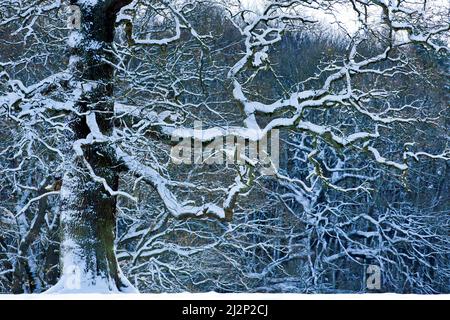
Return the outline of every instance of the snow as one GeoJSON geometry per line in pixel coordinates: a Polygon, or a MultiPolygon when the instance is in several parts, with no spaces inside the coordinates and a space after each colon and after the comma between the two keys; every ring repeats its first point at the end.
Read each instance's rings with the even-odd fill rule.
{"type": "Polygon", "coordinates": [[[102,133],[101,133],[97,123],[96,118],[95,112],[90,112],[86,117],[86,122],[89,128],[94,139],[101,140],[105,140],[105,138],[102,133]]]}
{"type": "Polygon", "coordinates": [[[78,0],[77,2],[80,6],[84,6],[89,7],[89,6],[93,7],[93,6],[97,5],[98,1],[99,0],[78,0]]]}
{"type": "Polygon", "coordinates": [[[389,165],[387,166],[392,166],[398,169],[403,171],[408,169],[408,167],[406,164],[402,164],[391,161],[381,156],[378,150],[372,147],[368,147],[367,149],[374,155],[376,161],[382,164],[389,165]]]}
{"type": "Polygon", "coordinates": [[[258,67],[262,65],[268,58],[268,53],[267,55],[268,47],[264,47],[264,49],[260,51],[258,51],[254,56],[253,66],[258,67]]]}
{"type": "Polygon", "coordinates": [[[225,213],[223,209],[212,203],[207,203],[200,206],[195,206],[179,203],[176,197],[168,188],[171,183],[160,175],[156,170],[148,166],[142,164],[131,156],[126,153],[119,148],[116,148],[117,157],[128,167],[130,171],[142,176],[145,180],[155,187],[167,210],[175,217],[181,217],[187,215],[201,216],[205,214],[212,214],[220,218],[225,218],[225,213]]]}
{"type": "Polygon", "coordinates": [[[90,132],[86,138],[77,140],[73,144],[73,148],[78,156],[83,156],[83,152],[82,147],[84,145],[92,144],[96,142],[103,142],[107,141],[107,139],[100,131],[97,123],[96,120],[95,112],[90,112],[86,117],[86,122],[91,132],[90,132]]]}
{"type": "Polygon", "coordinates": [[[83,40],[83,36],[80,32],[76,31],[72,31],[69,35],[67,42],[68,46],[72,48],[76,48],[80,45],[83,40]]]}
{"type": "Polygon", "coordinates": [[[244,300],[256,301],[275,300],[449,300],[450,294],[430,295],[410,294],[406,295],[391,293],[376,293],[354,294],[307,294],[285,293],[219,293],[215,292],[193,293],[171,293],[149,294],[122,294],[112,293],[108,294],[94,293],[89,292],[80,294],[60,294],[56,293],[44,295],[36,294],[8,295],[0,295],[0,300],[72,300],[79,300],[83,299],[96,300],[191,300],[244,300]]]}
{"type": "Polygon", "coordinates": [[[258,127],[254,128],[232,127],[223,128],[217,127],[210,128],[204,129],[198,130],[200,129],[185,128],[181,127],[174,128],[168,127],[170,128],[164,128],[165,133],[169,134],[175,139],[181,139],[179,138],[187,139],[194,138],[194,137],[200,141],[206,142],[211,141],[218,138],[228,136],[235,136],[253,141],[258,141],[265,136],[269,130],[262,130],[258,127]]]}
{"type": "Polygon", "coordinates": [[[346,146],[349,144],[353,143],[358,140],[369,138],[375,138],[379,137],[379,133],[357,132],[344,137],[340,137],[333,133],[332,129],[328,127],[324,126],[317,125],[310,122],[305,121],[301,121],[297,126],[298,128],[309,131],[315,134],[322,135],[329,133],[332,140],[341,145],[346,146]]]}
{"type": "Polygon", "coordinates": [[[41,294],[44,295],[62,295],[64,296],[72,294],[80,295],[82,296],[88,294],[102,295],[117,294],[123,295],[128,293],[133,294],[137,293],[137,290],[133,288],[128,288],[124,291],[118,289],[114,283],[102,277],[87,278],[82,278],[83,280],[78,283],[74,284],[70,278],[71,275],[63,274],[57,284],[41,294]]]}

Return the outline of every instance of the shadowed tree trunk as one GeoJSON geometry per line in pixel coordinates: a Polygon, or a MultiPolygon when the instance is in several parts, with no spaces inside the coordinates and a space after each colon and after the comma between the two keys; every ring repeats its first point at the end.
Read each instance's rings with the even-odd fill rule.
{"type": "Polygon", "coordinates": [[[116,220],[116,198],[103,187],[105,182],[112,190],[118,190],[119,172],[114,162],[113,153],[107,145],[95,137],[95,131],[107,136],[112,132],[114,104],[113,97],[113,67],[103,60],[111,60],[111,56],[107,52],[114,38],[114,23],[118,10],[131,1],[97,0],[77,0],[70,3],[79,6],[81,14],[81,27],[70,34],[69,44],[71,52],[70,68],[74,80],[69,84],[75,95],[81,93],[75,105],[79,113],[68,116],[67,123],[72,132],[68,135],[63,149],[65,153],[65,170],[61,190],[61,279],[49,292],[93,291],[97,292],[112,291],[127,292],[135,290],[122,274],[117,262],[114,247],[116,220]],[[95,180],[94,175],[101,177],[104,181],[95,180]],[[88,142],[92,138],[94,142],[88,142]]]}

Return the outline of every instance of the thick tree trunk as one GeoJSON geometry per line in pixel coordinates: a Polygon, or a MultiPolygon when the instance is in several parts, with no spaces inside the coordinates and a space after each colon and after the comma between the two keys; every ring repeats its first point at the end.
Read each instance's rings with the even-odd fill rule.
{"type": "Polygon", "coordinates": [[[107,144],[100,142],[81,144],[83,156],[76,152],[73,144],[78,145],[91,134],[92,120],[87,121],[94,118],[102,135],[109,135],[113,127],[113,68],[103,60],[111,58],[107,52],[113,42],[115,17],[120,1],[106,0],[90,1],[78,0],[71,3],[79,6],[81,13],[81,29],[72,31],[69,41],[71,48],[71,70],[74,76],[72,84],[73,89],[82,91],[81,97],[77,102],[77,109],[81,115],[71,114],[68,124],[72,132],[66,139],[65,154],[67,155],[61,191],[61,277],[59,282],[47,292],[129,292],[135,290],[121,273],[116,259],[114,245],[116,222],[116,197],[111,195],[104,187],[103,182],[95,181],[84,160],[90,165],[96,175],[103,178],[112,189],[117,190],[119,177],[112,153],[107,144]]]}

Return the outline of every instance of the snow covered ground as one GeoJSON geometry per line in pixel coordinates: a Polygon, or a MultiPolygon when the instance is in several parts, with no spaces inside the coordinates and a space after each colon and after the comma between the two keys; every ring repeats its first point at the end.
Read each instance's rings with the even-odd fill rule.
{"type": "Polygon", "coordinates": [[[9,295],[0,295],[0,300],[83,300],[87,299],[92,300],[450,300],[450,294],[432,295],[403,294],[385,293],[349,294],[265,294],[263,293],[259,294],[235,293],[227,294],[211,292],[205,293],[182,293],[170,294],[166,293],[158,294],[73,294],[51,294],[47,295],[35,294],[9,295]]]}

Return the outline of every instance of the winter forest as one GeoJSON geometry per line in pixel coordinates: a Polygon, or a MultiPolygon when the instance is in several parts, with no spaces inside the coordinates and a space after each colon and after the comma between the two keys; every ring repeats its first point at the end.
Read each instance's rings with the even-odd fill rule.
{"type": "Polygon", "coordinates": [[[443,0],[0,0],[0,294],[96,292],[172,293],[176,292],[313,293],[450,293],[450,186],[449,85],[450,4],[443,0]]]}

